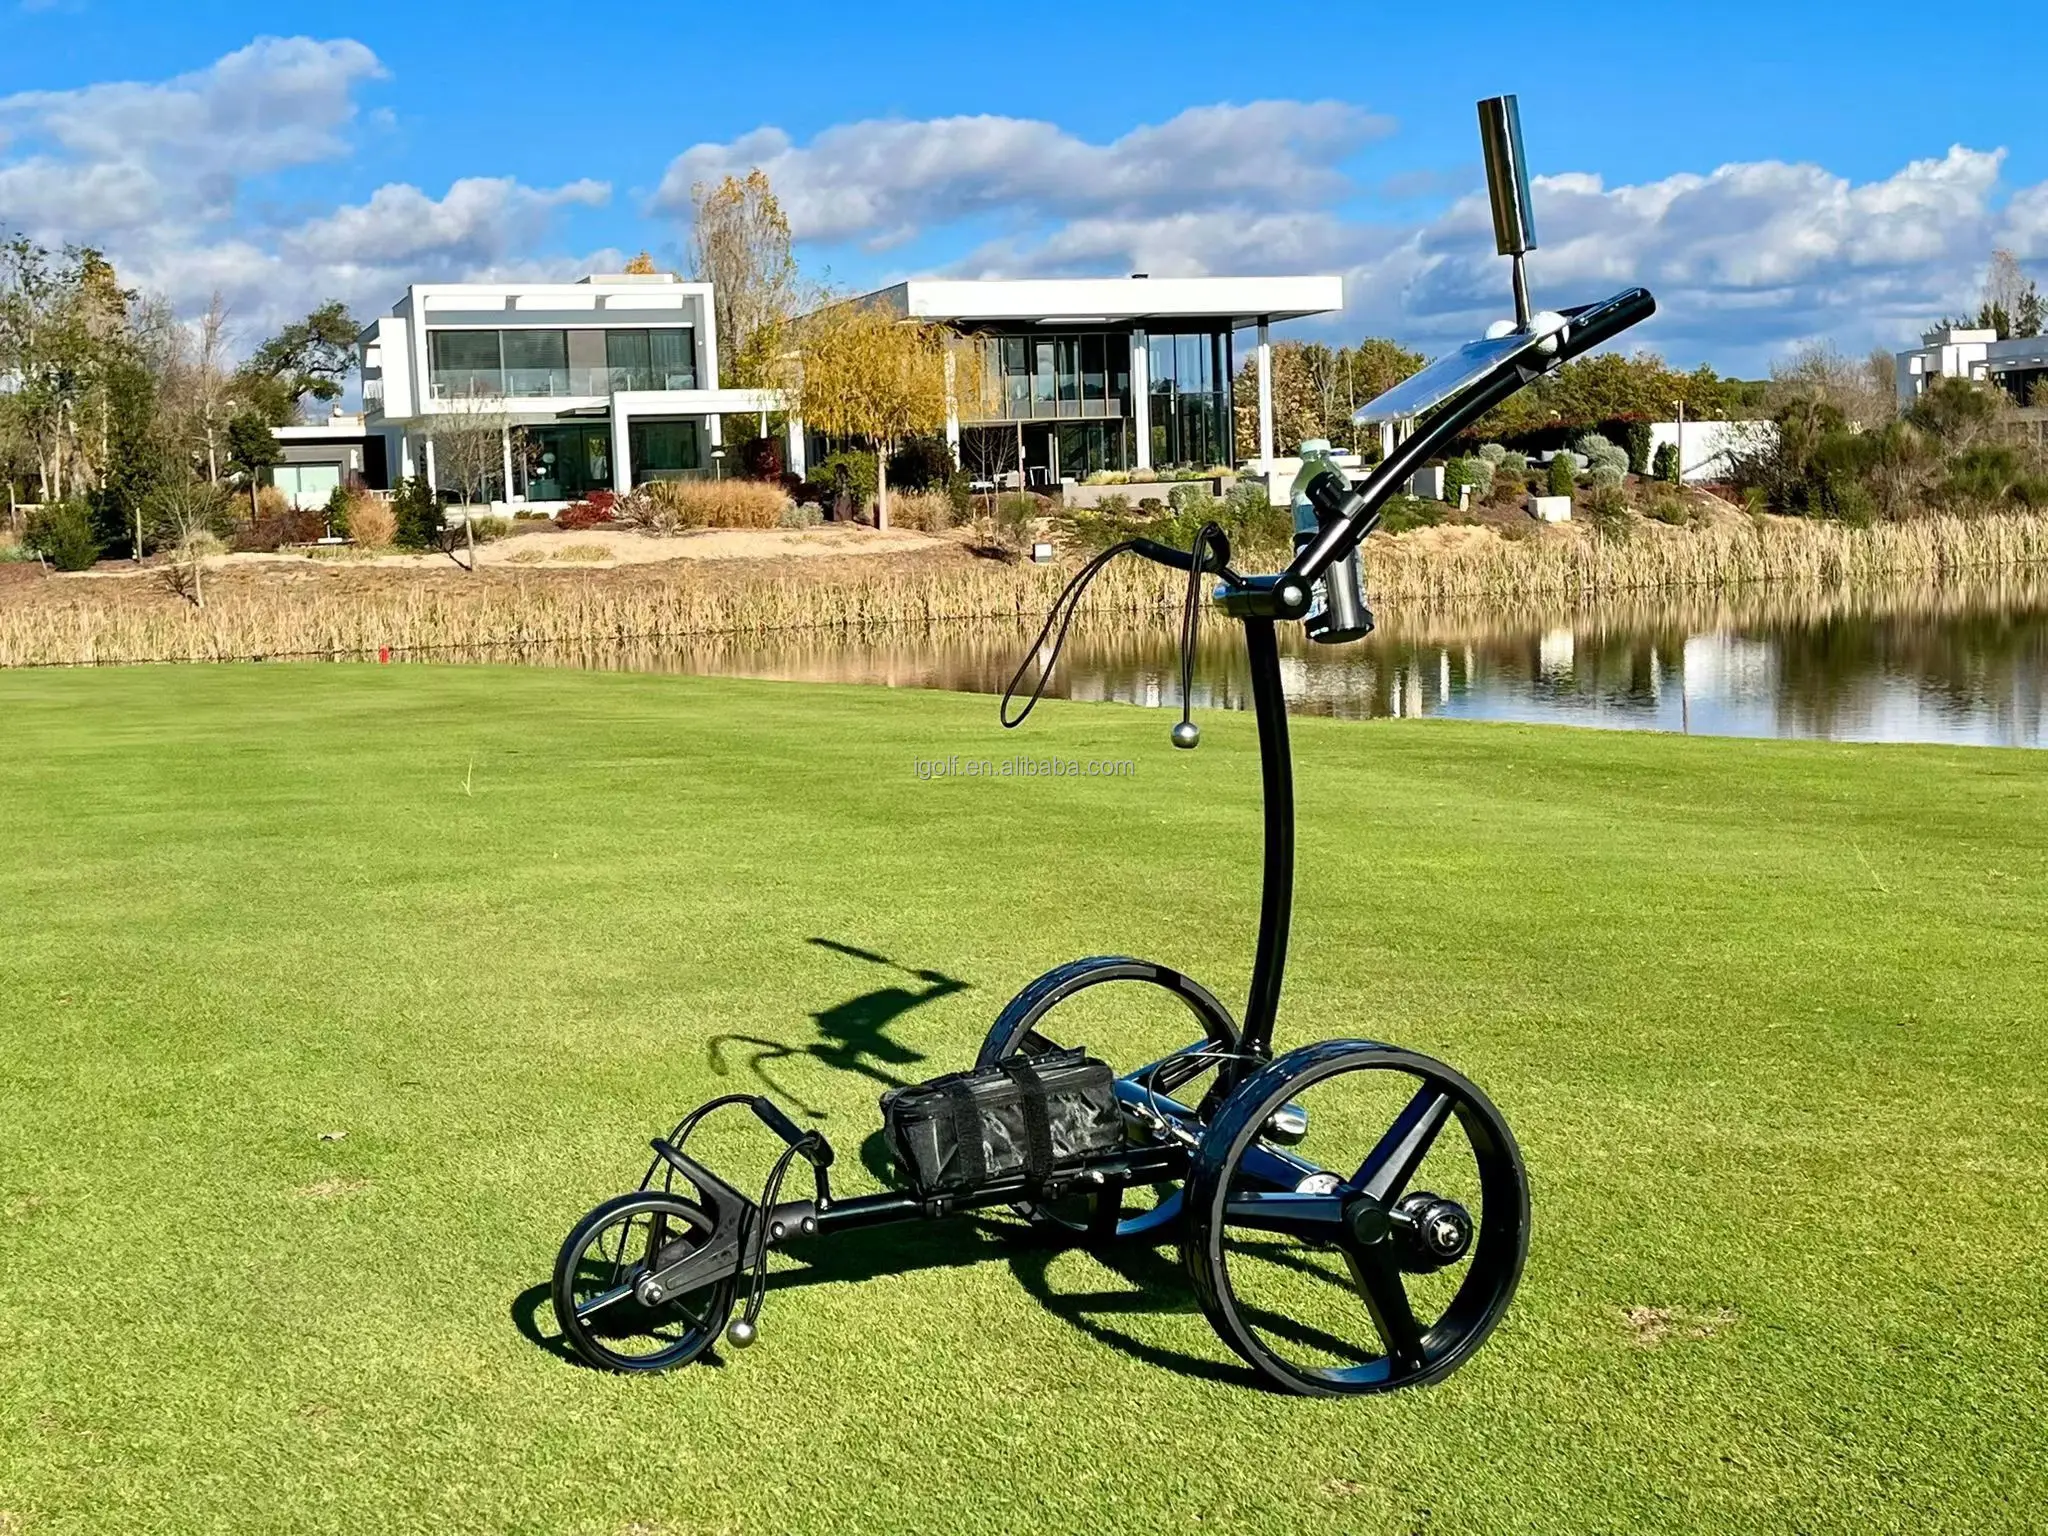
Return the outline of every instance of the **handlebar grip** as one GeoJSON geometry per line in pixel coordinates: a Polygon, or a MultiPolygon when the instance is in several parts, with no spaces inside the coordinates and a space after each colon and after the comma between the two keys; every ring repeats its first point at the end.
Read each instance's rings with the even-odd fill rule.
{"type": "MultiPolygon", "coordinates": [[[[1149,539],[1139,538],[1131,541],[1133,552],[1160,564],[1182,571],[1190,571],[1194,562],[1192,553],[1149,539]]],[[[1228,564],[1228,551],[1210,548],[1205,551],[1203,570],[1220,574],[1228,564]]]]}
{"type": "Polygon", "coordinates": [[[757,1095],[749,1101],[751,1109],[768,1129],[820,1169],[830,1167],[834,1154],[829,1144],[819,1132],[803,1130],[794,1122],[769,1098],[757,1095]]]}

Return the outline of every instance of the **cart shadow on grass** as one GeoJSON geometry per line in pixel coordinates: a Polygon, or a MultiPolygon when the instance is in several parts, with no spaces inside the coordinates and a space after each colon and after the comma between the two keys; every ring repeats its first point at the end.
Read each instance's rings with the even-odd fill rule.
{"type": "Polygon", "coordinates": [[[813,937],[810,945],[871,964],[887,967],[918,983],[916,988],[897,983],[879,987],[812,1014],[820,1039],[798,1047],[770,1038],[733,1033],[713,1037],[706,1049],[713,1072],[724,1077],[732,1071],[726,1055],[735,1047],[743,1047],[747,1069],[769,1093],[786,1099],[811,1119],[829,1119],[828,1111],[808,1103],[769,1071],[773,1062],[810,1059],[832,1070],[858,1073],[885,1088],[908,1086],[908,1081],[891,1070],[924,1062],[925,1054],[889,1036],[889,1028],[913,1009],[969,989],[972,984],[933,969],[910,969],[883,955],[832,939],[813,937]]]}

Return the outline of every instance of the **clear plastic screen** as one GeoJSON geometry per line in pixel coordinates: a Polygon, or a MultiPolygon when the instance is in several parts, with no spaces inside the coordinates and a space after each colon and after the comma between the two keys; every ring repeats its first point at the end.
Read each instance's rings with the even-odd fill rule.
{"type": "Polygon", "coordinates": [[[1367,424],[1417,416],[1468,387],[1518,351],[1533,345],[1540,338],[1526,333],[1513,333],[1499,338],[1476,340],[1441,358],[1363,406],[1354,414],[1354,423],[1367,424]]]}

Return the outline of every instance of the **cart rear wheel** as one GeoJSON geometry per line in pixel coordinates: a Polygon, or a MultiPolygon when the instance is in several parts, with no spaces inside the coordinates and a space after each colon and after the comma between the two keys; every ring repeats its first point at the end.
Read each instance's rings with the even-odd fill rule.
{"type": "Polygon", "coordinates": [[[1183,1258],[1204,1311],[1222,1338],[1270,1383],[1292,1392],[1321,1396],[1372,1393],[1439,1381],[1468,1360],[1507,1311],[1526,1258],[1530,1195],[1522,1159],[1505,1121],[1480,1090],[1447,1066],[1422,1055],[1366,1041],[1330,1041],[1284,1054],[1240,1085],[1218,1112],[1196,1154],[1188,1181],[1183,1258]],[[1269,1139],[1271,1117],[1290,1103],[1306,1113],[1306,1134],[1284,1149],[1269,1139]]]}
{"type": "MultiPolygon", "coordinates": [[[[1185,1123],[1194,1134],[1201,1132],[1200,1114],[1173,1097],[1205,1073],[1211,1073],[1239,1050],[1239,1029],[1226,1008],[1207,990],[1183,974],[1155,963],[1121,955],[1075,960],[1040,977],[1018,994],[997,1017],[976,1060],[980,1068],[1018,1057],[1050,1053],[1087,1042],[1061,1039],[1040,1025],[1055,1007],[1084,990],[1115,982],[1133,982],[1163,989],[1181,1001],[1193,1015],[1204,1037],[1186,1050],[1213,1049],[1218,1058],[1201,1066],[1183,1083],[1158,1088],[1149,1095],[1150,1105],[1185,1112],[1185,1123]]],[[[1176,1226],[1184,1209],[1181,1186],[1175,1182],[1106,1195],[1087,1193],[1016,1206],[1018,1212],[1041,1226],[1098,1238],[1162,1237],[1176,1226]],[[1119,1202],[1114,1213],[1103,1208],[1110,1197],[1119,1202]]],[[[1147,1096],[1140,1079],[1149,1068],[1140,1068],[1119,1080],[1119,1095],[1127,1104],[1147,1096]]]]}
{"type": "Polygon", "coordinates": [[[582,1358],[599,1367],[634,1373],[666,1370],[692,1361],[717,1339],[733,1306],[734,1284],[731,1279],[648,1306],[636,1290],[636,1283],[654,1269],[669,1265],[710,1240],[715,1226],[710,1215],[694,1204],[659,1190],[619,1196],[595,1208],[572,1229],[558,1256],[553,1285],[553,1306],[564,1336],[582,1358]]]}

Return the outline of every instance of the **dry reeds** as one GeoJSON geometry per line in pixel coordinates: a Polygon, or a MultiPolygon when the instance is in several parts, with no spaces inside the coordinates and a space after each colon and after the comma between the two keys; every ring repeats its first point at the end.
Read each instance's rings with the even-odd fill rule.
{"type": "Polygon", "coordinates": [[[640,489],[649,504],[637,520],[654,533],[672,533],[699,528],[773,528],[779,526],[790,499],[778,484],[748,480],[717,480],[709,481],[657,480],[640,489]]]}
{"type": "Polygon", "coordinates": [[[380,499],[366,495],[352,497],[348,503],[347,526],[349,535],[358,547],[379,549],[391,547],[396,538],[396,518],[389,505],[380,499]]]}
{"type": "MultiPolygon", "coordinates": [[[[121,599],[98,577],[52,579],[33,599],[0,599],[0,665],[374,655],[380,647],[417,655],[793,630],[927,624],[976,617],[1037,622],[1070,574],[1070,567],[993,562],[908,564],[879,560],[814,571],[775,565],[739,571],[680,563],[653,571],[536,575],[508,569],[457,585],[400,578],[386,583],[209,580],[207,608],[121,599]]],[[[1479,529],[1374,539],[1367,551],[1368,588],[1374,604],[1396,612],[1442,604],[1500,606],[1622,600],[1633,594],[1716,594],[1754,587],[1810,596],[1875,584],[1949,584],[1976,572],[2048,564],[2048,516],[2016,515],[1963,520],[1939,517],[1860,530],[1839,525],[1771,520],[1688,530],[1651,530],[1621,545],[1580,538],[1509,541],[1479,529]]],[[[1171,612],[1184,592],[1182,575],[1137,561],[1117,561],[1100,573],[1083,606],[1100,615],[1171,612]]]]}

